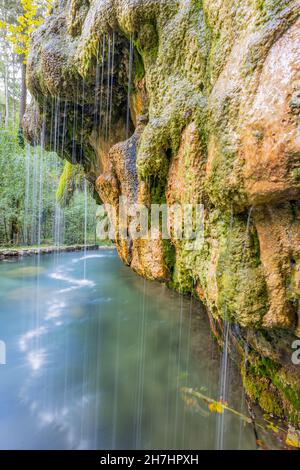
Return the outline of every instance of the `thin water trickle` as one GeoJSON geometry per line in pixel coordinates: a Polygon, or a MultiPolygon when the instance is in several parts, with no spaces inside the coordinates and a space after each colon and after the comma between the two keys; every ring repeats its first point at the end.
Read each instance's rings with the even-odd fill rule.
{"type": "Polygon", "coordinates": [[[38,199],[38,183],[39,167],[39,163],[38,152],[36,147],[34,147],[33,152],[34,157],[33,162],[33,178],[32,195],[31,210],[32,210],[31,217],[31,245],[35,245],[37,242],[37,211],[38,207],[37,203],[38,199]]]}
{"type": "Polygon", "coordinates": [[[109,100],[109,115],[108,134],[108,139],[110,139],[111,135],[111,124],[112,120],[113,100],[113,96],[114,76],[114,71],[115,51],[115,32],[113,32],[112,39],[112,54],[111,73],[110,95],[109,100]]]}
{"type": "MultiPolygon", "coordinates": [[[[227,402],[229,391],[228,389],[229,385],[229,371],[228,367],[229,363],[229,348],[230,328],[230,324],[225,315],[225,319],[223,322],[223,347],[221,359],[219,382],[219,401],[223,403],[227,402]]],[[[223,450],[225,446],[225,428],[226,424],[225,419],[225,411],[218,415],[217,423],[216,444],[216,449],[223,450]]],[[[229,232],[227,243],[227,249],[229,253],[230,251],[232,240],[232,234],[234,222],[234,209],[231,205],[230,219],[229,232]]]]}
{"type": "MultiPolygon", "coordinates": [[[[224,403],[228,402],[229,397],[228,396],[229,374],[229,345],[230,329],[230,325],[228,321],[223,321],[224,333],[224,344],[222,354],[221,366],[220,373],[220,393],[219,398],[220,402],[224,403]]],[[[225,422],[226,410],[222,413],[218,414],[217,433],[216,449],[223,450],[225,446],[224,438],[225,436],[225,422]]]]}
{"type": "Polygon", "coordinates": [[[245,237],[243,247],[242,258],[242,263],[241,261],[242,268],[244,265],[245,258],[246,254],[246,251],[248,246],[250,230],[252,213],[253,211],[253,205],[249,210],[247,219],[245,237]]]}
{"type": "Polygon", "coordinates": [[[54,151],[53,143],[54,127],[54,123],[55,105],[55,101],[52,97],[51,102],[51,113],[49,130],[50,138],[49,137],[50,143],[50,150],[53,151],[54,151]]]}
{"type": "Polygon", "coordinates": [[[131,96],[132,80],[133,58],[133,34],[130,35],[129,55],[129,59],[128,78],[128,89],[127,104],[126,125],[126,138],[130,137],[129,136],[130,117],[131,109],[131,104],[130,100],[131,96]]]}
{"type": "Polygon", "coordinates": [[[61,143],[61,155],[64,155],[65,144],[65,140],[67,125],[67,113],[68,107],[67,102],[64,103],[63,118],[62,130],[61,143]]]}
{"type": "Polygon", "coordinates": [[[119,316],[118,317],[116,329],[116,356],[115,365],[114,388],[114,395],[113,400],[114,404],[113,409],[113,419],[112,440],[112,448],[117,450],[117,427],[119,407],[119,377],[122,372],[120,369],[120,352],[121,330],[121,320],[119,316]]]}
{"type": "Polygon", "coordinates": [[[62,230],[63,224],[63,210],[60,204],[56,202],[55,202],[54,223],[54,245],[58,250],[63,243],[62,234],[63,234],[62,230]]]}
{"type": "Polygon", "coordinates": [[[97,57],[96,68],[95,90],[94,113],[94,130],[96,130],[97,132],[98,126],[98,111],[100,94],[101,90],[100,89],[100,77],[101,73],[100,56],[100,44],[98,47],[97,57]]]}
{"type": "MultiPolygon", "coordinates": [[[[247,332],[247,337],[245,341],[244,348],[244,370],[246,370],[246,366],[248,361],[248,352],[249,348],[248,341],[248,334],[247,332]]],[[[240,424],[239,436],[238,447],[239,451],[242,447],[243,426],[243,425],[242,421],[240,424]]],[[[243,387],[242,394],[241,402],[242,406],[242,409],[245,409],[247,405],[246,398],[246,396],[244,388],[243,387]]]]}
{"type": "Polygon", "coordinates": [[[106,38],[104,34],[102,41],[102,46],[101,65],[101,74],[100,91],[100,95],[99,114],[99,126],[100,132],[103,124],[102,120],[103,114],[103,108],[104,82],[104,78],[105,58],[106,38]]]}
{"type": "Polygon", "coordinates": [[[87,181],[88,180],[84,179],[84,257],[85,255],[84,264],[84,279],[86,279],[86,261],[87,249],[87,245],[88,241],[87,240],[88,220],[88,192],[87,181]]]}
{"type": "Polygon", "coordinates": [[[44,178],[44,151],[42,146],[41,151],[40,159],[39,178],[39,189],[38,210],[38,228],[37,239],[38,249],[41,245],[42,233],[43,211],[43,200],[44,178]]]}
{"type": "Polygon", "coordinates": [[[135,448],[137,449],[141,448],[142,444],[142,429],[143,415],[144,385],[145,379],[144,375],[145,363],[145,340],[146,310],[146,282],[144,279],[143,284],[143,288],[141,306],[141,315],[139,324],[138,335],[139,350],[138,351],[138,363],[137,378],[136,407],[136,411],[135,434],[136,437],[135,442],[135,448]]]}
{"type": "MultiPolygon", "coordinates": [[[[85,87],[86,89],[85,79],[83,79],[82,84],[82,97],[81,116],[81,129],[84,129],[85,125],[84,123],[85,115],[84,100],[85,102],[85,87]]],[[[84,136],[83,131],[81,131],[80,144],[80,164],[82,164],[84,160],[84,136]]]]}
{"type": "Polygon", "coordinates": [[[60,112],[60,99],[59,97],[55,97],[54,114],[54,131],[53,150],[55,152],[57,152],[59,148],[59,138],[60,112]]]}
{"type": "Polygon", "coordinates": [[[26,147],[25,173],[25,189],[24,210],[24,227],[23,240],[26,246],[29,242],[28,225],[29,215],[29,211],[30,189],[30,172],[31,152],[31,148],[29,144],[27,144],[26,147]]]}
{"type": "Polygon", "coordinates": [[[111,39],[109,35],[107,40],[108,46],[107,70],[107,80],[106,101],[106,110],[105,129],[105,140],[108,141],[109,123],[109,115],[110,95],[111,74],[111,39]]]}
{"type": "Polygon", "coordinates": [[[77,83],[76,92],[76,99],[74,99],[73,112],[73,117],[72,138],[72,163],[76,165],[77,157],[77,140],[78,120],[78,113],[79,93],[79,83],[77,83]]]}

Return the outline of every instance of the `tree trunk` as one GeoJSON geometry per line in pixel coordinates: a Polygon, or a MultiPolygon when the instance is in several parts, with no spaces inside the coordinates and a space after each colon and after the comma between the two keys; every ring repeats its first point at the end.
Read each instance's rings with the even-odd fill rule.
{"type": "Polygon", "coordinates": [[[8,244],[8,237],[7,228],[6,219],[4,216],[3,221],[4,226],[5,238],[6,244],[8,244]]]}
{"type": "Polygon", "coordinates": [[[16,125],[16,103],[15,86],[16,82],[15,77],[15,54],[13,54],[12,57],[13,61],[12,66],[12,79],[13,85],[12,83],[13,94],[12,99],[13,111],[12,109],[13,117],[13,126],[15,129],[16,125]]]}
{"type": "Polygon", "coordinates": [[[10,242],[13,246],[14,245],[18,244],[19,240],[19,229],[18,220],[15,218],[14,218],[11,223],[10,238],[10,242]]]}
{"type": "MultiPolygon", "coordinates": [[[[9,64],[8,55],[8,50],[6,40],[6,35],[4,35],[3,52],[4,62],[5,66],[4,75],[4,82],[5,104],[5,128],[7,128],[9,124],[9,67],[8,62],[9,64]]],[[[7,9],[5,6],[5,0],[2,0],[3,12],[4,13],[2,16],[5,23],[7,20],[7,9]]]]}
{"type": "Polygon", "coordinates": [[[6,129],[9,125],[9,85],[8,83],[9,79],[9,75],[7,61],[5,64],[5,127],[6,129]]]}
{"type": "Polygon", "coordinates": [[[24,115],[26,111],[27,92],[26,77],[26,65],[24,62],[24,58],[22,58],[21,73],[22,74],[21,81],[21,98],[20,102],[19,123],[19,128],[21,132],[22,133],[23,133],[22,128],[22,123],[24,115]]]}

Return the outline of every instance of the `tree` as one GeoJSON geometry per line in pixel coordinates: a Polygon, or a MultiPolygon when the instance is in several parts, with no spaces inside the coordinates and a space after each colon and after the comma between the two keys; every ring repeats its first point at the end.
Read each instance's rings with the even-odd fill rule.
{"type": "MultiPolygon", "coordinates": [[[[0,234],[0,246],[14,246],[40,243],[53,245],[55,241],[55,217],[57,213],[57,200],[56,195],[58,184],[63,167],[63,163],[56,154],[47,152],[39,147],[33,148],[28,145],[24,148],[20,147],[17,136],[13,129],[0,129],[0,234]]],[[[60,241],[66,244],[83,244],[85,241],[86,223],[88,243],[95,243],[96,204],[92,197],[92,190],[88,186],[88,191],[82,191],[84,185],[83,172],[66,164],[64,172],[65,176],[61,177],[60,188],[62,192],[61,223],[61,234],[60,241]],[[68,183],[65,189],[63,183],[68,176],[68,183]],[[72,173],[72,181],[69,181],[72,173]],[[72,193],[68,191],[72,188],[72,193]]]]}
{"type": "MultiPolygon", "coordinates": [[[[26,66],[31,36],[34,31],[44,20],[44,16],[48,15],[50,11],[52,0],[42,0],[39,2],[32,0],[19,0],[18,5],[21,14],[16,15],[16,20],[13,22],[8,20],[6,11],[3,20],[0,20],[0,28],[4,33],[4,38],[13,46],[13,52],[20,57],[21,67],[21,94],[19,116],[19,126],[21,131],[22,122],[26,109],[27,92],[26,81],[26,66]]],[[[8,77],[4,83],[8,83],[8,77]]]]}
{"type": "MultiPolygon", "coordinates": [[[[1,55],[1,73],[4,83],[4,93],[5,115],[5,127],[7,128],[9,124],[10,118],[10,92],[9,88],[10,74],[11,49],[7,39],[7,28],[2,28],[0,31],[0,37],[2,54],[1,55]]],[[[17,16],[17,2],[14,0],[2,0],[0,4],[0,11],[2,20],[2,24],[10,24],[14,16],[17,16]]]]}
{"type": "MultiPolygon", "coordinates": [[[[0,88],[5,93],[1,97],[1,121],[5,122],[6,128],[13,123],[14,128],[16,123],[16,117],[19,100],[19,92],[20,85],[19,81],[20,73],[20,65],[12,45],[7,38],[8,33],[7,28],[0,28],[0,48],[1,52],[0,57],[0,77],[3,82],[3,87],[0,88]]],[[[21,5],[19,0],[0,0],[0,18],[7,24],[12,24],[15,22],[21,11],[21,5]]]]}

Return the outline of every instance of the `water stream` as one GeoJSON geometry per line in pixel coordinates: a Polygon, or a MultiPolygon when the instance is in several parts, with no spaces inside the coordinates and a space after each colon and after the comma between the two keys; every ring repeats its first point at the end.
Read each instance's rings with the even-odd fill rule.
{"type": "MultiPolygon", "coordinates": [[[[220,431],[220,415],[209,409],[207,403],[183,397],[182,388],[187,387],[218,400],[220,377],[220,352],[211,336],[206,314],[197,301],[171,291],[161,284],[146,281],[138,277],[121,263],[113,250],[100,250],[94,252],[39,256],[13,262],[2,262],[0,266],[1,326],[1,339],[6,342],[7,364],[0,367],[0,393],[2,404],[0,411],[0,442],[3,449],[154,449],[213,449],[217,447],[251,449],[255,448],[255,435],[251,424],[244,424],[237,415],[224,412],[220,431]]],[[[235,410],[246,414],[239,374],[227,356],[230,379],[226,385],[226,399],[235,410]]]]}

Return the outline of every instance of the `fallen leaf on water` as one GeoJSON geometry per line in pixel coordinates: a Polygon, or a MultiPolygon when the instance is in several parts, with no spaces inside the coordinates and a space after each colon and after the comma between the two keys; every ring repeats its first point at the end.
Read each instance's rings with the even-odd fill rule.
{"type": "Polygon", "coordinates": [[[212,412],[216,412],[222,414],[224,413],[224,406],[222,402],[213,402],[208,405],[210,411],[212,412]]]}
{"type": "Polygon", "coordinates": [[[188,398],[185,400],[186,405],[189,407],[195,406],[196,401],[194,399],[188,398]]]}
{"type": "Polygon", "coordinates": [[[271,423],[267,425],[267,428],[271,430],[275,433],[278,433],[279,431],[278,427],[276,426],[272,423],[271,423]]]}
{"type": "Polygon", "coordinates": [[[296,431],[296,430],[292,428],[293,429],[289,429],[286,439],[286,441],[285,441],[287,445],[297,448],[300,448],[300,433],[296,431]]]}
{"type": "Polygon", "coordinates": [[[262,447],[264,446],[264,442],[262,440],[258,439],[256,441],[257,446],[262,447]]]}

